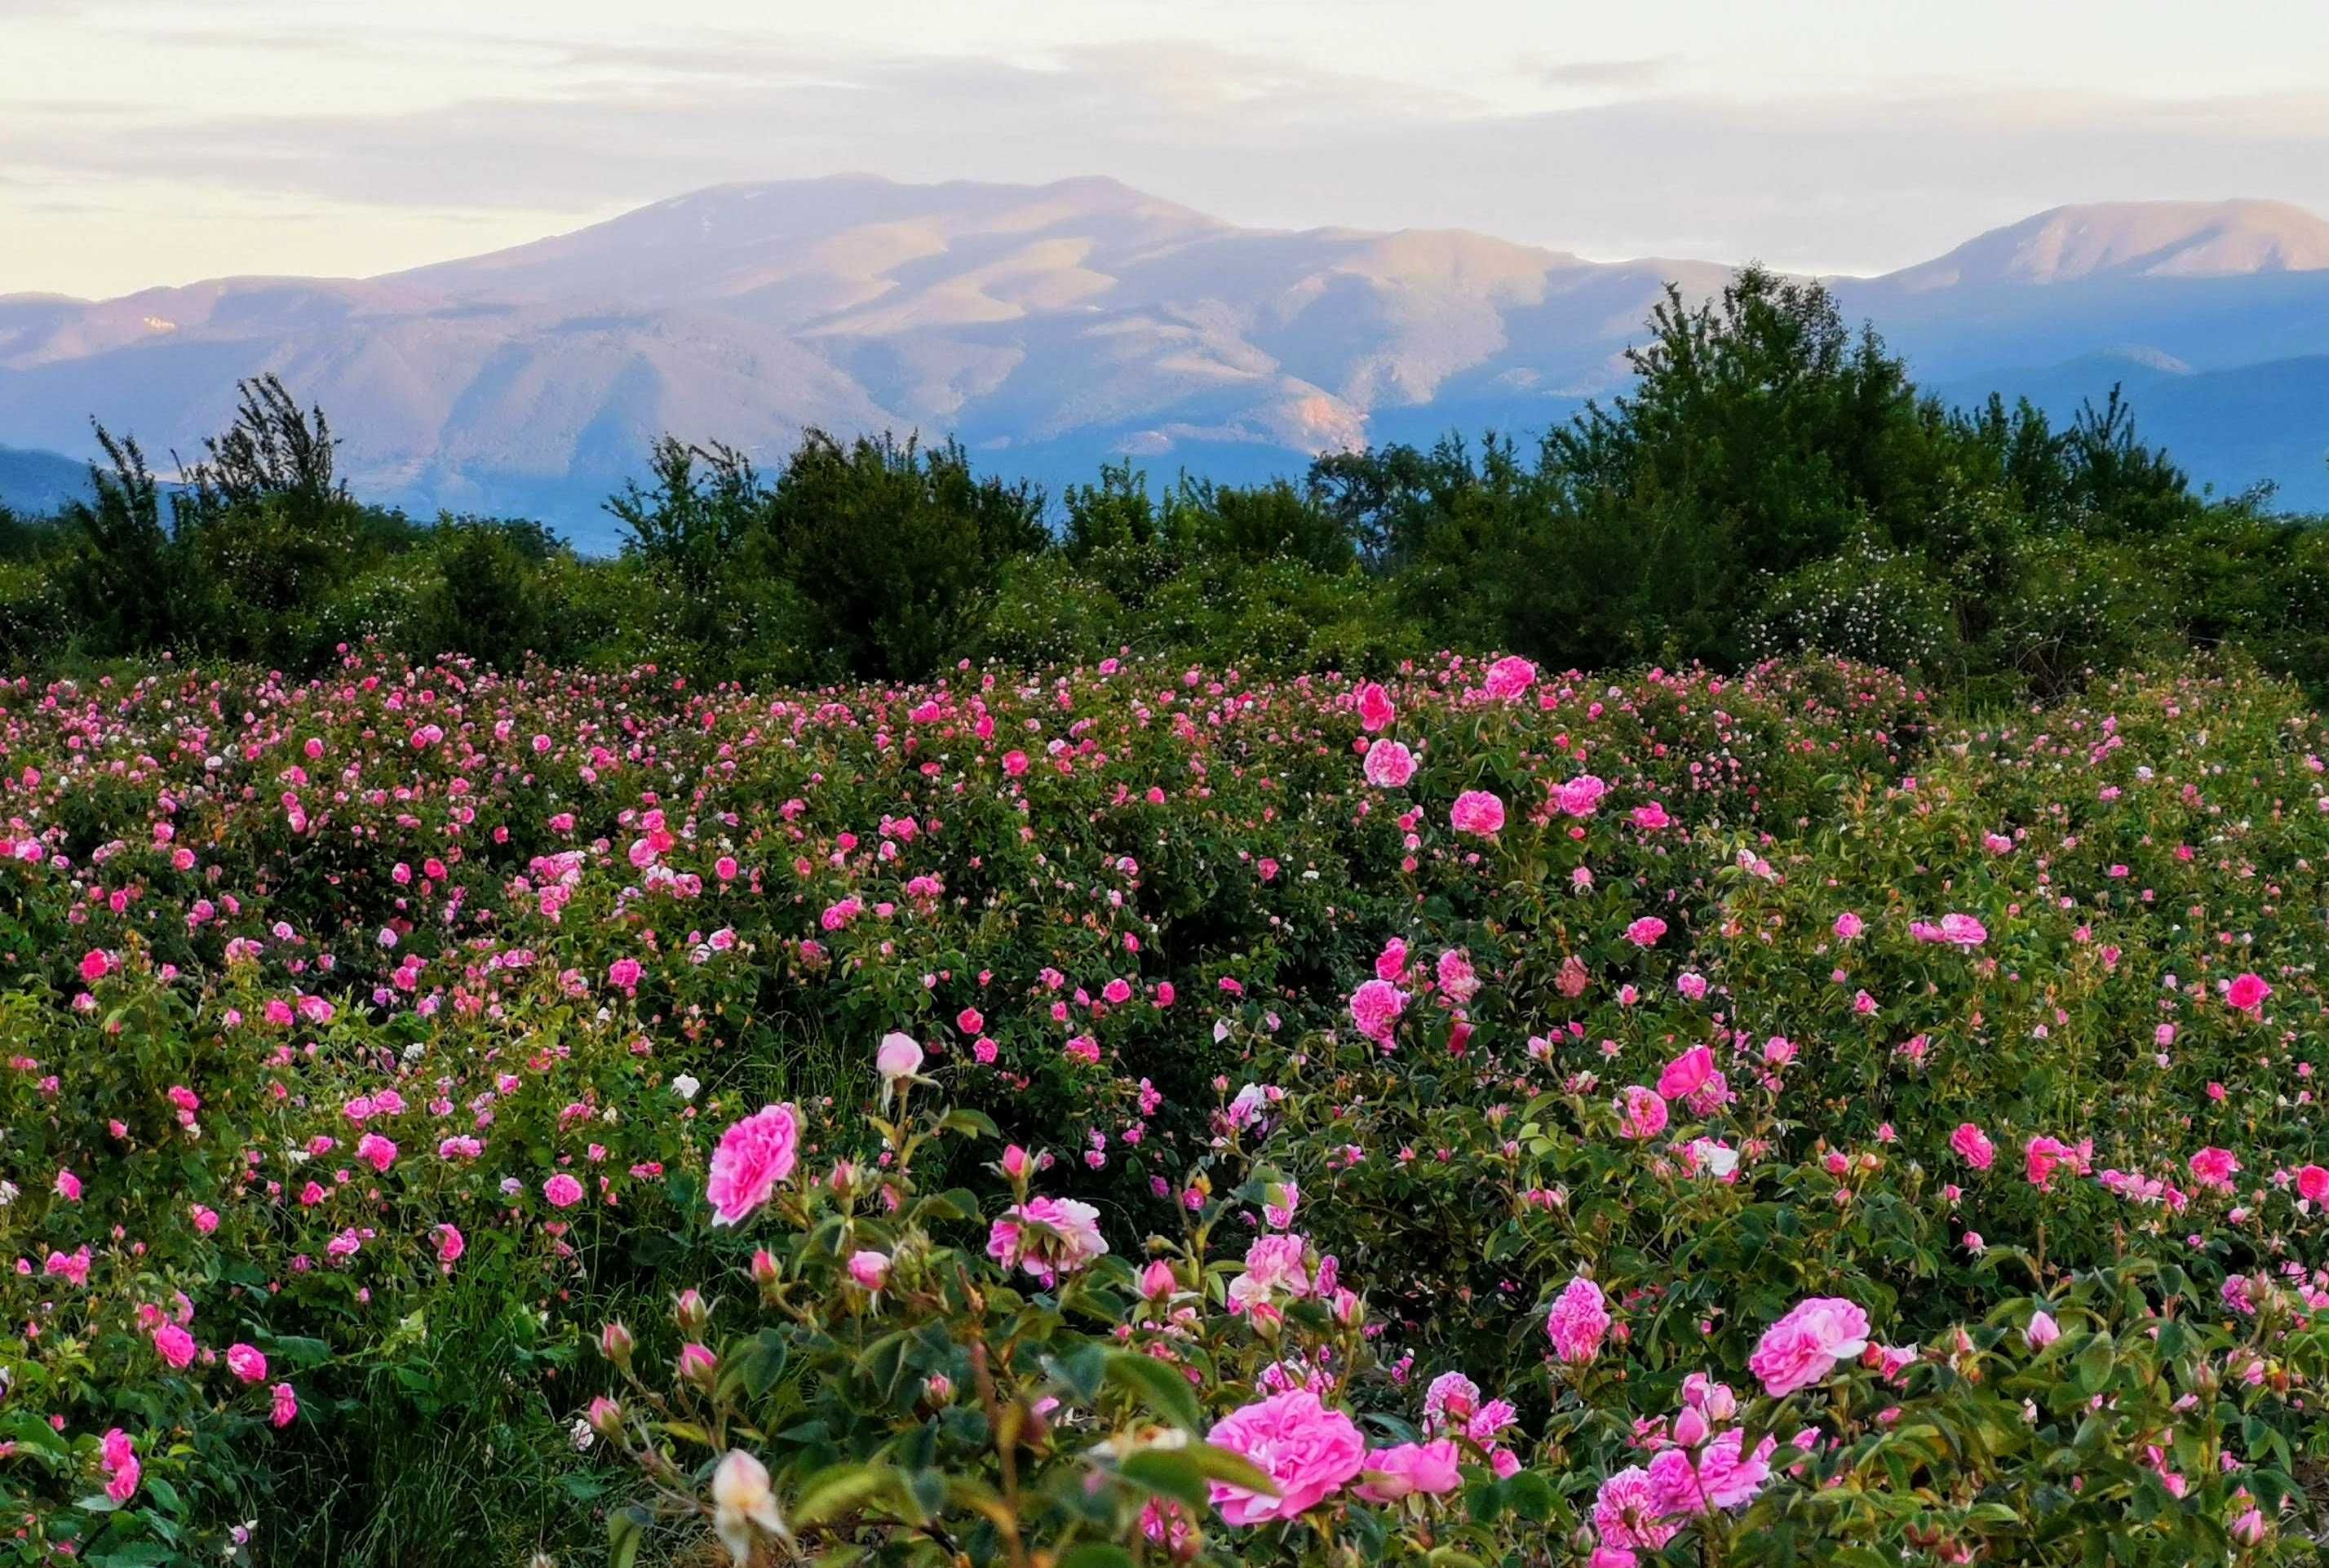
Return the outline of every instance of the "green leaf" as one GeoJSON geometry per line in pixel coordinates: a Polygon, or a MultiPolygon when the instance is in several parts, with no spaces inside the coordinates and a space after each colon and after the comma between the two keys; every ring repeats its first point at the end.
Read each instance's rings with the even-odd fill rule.
{"type": "Polygon", "coordinates": [[[1194,1511],[1205,1507],[1210,1495],[1204,1474],[1186,1450],[1149,1449],[1130,1456],[1119,1467],[1119,1473],[1127,1479],[1150,1491],[1178,1500],[1194,1511]]]}
{"type": "Polygon", "coordinates": [[[845,1465],[831,1468],[810,1478],[804,1485],[794,1508],[794,1518],[802,1525],[820,1523],[853,1510],[882,1488],[889,1479],[890,1472],[882,1467],[845,1465]]]}
{"type": "Polygon", "coordinates": [[[763,1397],[780,1377],[787,1363],[788,1348],[783,1330],[774,1327],[764,1327],[738,1352],[730,1368],[748,1394],[756,1399],[763,1397]]]}
{"type": "Polygon", "coordinates": [[[977,1133],[990,1138],[999,1138],[1000,1132],[995,1121],[984,1111],[970,1108],[958,1107],[950,1110],[938,1125],[945,1131],[977,1133]]]}
{"type": "Polygon", "coordinates": [[[643,1543],[651,1517],[645,1509],[632,1504],[610,1513],[608,1521],[609,1568],[632,1568],[643,1543]]]}
{"type": "Polygon", "coordinates": [[[1107,1370],[1108,1381],[1134,1393],[1158,1416],[1183,1431],[1196,1434],[1203,1424],[1202,1412],[1184,1376],[1174,1365],[1138,1352],[1118,1351],[1110,1355],[1107,1370]]]}
{"type": "Polygon", "coordinates": [[[1279,1493],[1273,1480],[1241,1456],[1223,1448],[1208,1443],[1200,1443],[1177,1450],[1190,1457],[1200,1471],[1209,1478],[1266,1497],[1276,1497],[1279,1493]]]}
{"type": "Polygon", "coordinates": [[[1133,1559],[1127,1551],[1115,1544],[1097,1542],[1086,1542],[1070,1548],[1059,1558],[1058,1568],[1132,1568],[1133,1559]]]}

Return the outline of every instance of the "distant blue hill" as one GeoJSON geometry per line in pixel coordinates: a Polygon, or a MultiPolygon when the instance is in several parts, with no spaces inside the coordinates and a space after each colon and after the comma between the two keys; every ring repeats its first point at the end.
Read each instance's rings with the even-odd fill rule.
{"type": "Polygon", "coordinates": [[[52,452],[0,446],[0,505],[24,515],[52,514],[71,500],[89,498],[90,493],[87,463],[52,452]]]}
{"type": "Polygon", "coordinates": [[[2041,370],[2001,373],[1961,380],[1938,390],[1960,406],[1977,404],[1994,390],[2009,400],[2024,395],[2059,422],[2071,419],[2085,401],[2100,406],[2116,384],[2133,411],[2137,437],[2164,449],[2194,480],[2223,496],[2236,496],[2264,481],[2273,485],[2273,510],[2329,513],[2329,354],[2315,354],[2213,371],[2189,371],[2115,355],[2091,355],[2041,370]]]}

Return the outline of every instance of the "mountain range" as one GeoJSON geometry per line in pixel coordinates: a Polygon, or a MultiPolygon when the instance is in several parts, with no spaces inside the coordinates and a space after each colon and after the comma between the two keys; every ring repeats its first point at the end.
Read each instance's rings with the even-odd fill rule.
{"type": "MultiPolygon", "coordinates": [[[[0,500],[41,505],[10,485],[19,469],[58,481],[39,453],[90,456],[92,413],[156,454],[189,451],[230,417],[235,380],[265,369],[330,414],[357,493],[416,509],[533,514],[590,548],[612,542],[601,502],[665,431],[778,458],[806,427],[959,436],[985,468],[1045,479],[1089,478],[1105,458],[1238,478],[1296,470],[1321,449],[1488,429],[1536,431],[1625,384],[1624,352],[1669,280],[1694,299],[1719,289],[1731,268],[1694,259],[1602,261],[1459,231],[1268,230],[1234,225],[1100,177],[1032,186],[846,177],[716,186],[518,248],[370,279],[232,278],[93,302],[51,295],[0,295],[0,441],[28,451],[0,451],[0,500]]],[[[2284,505],[2329,506],[2329,222],[2282,203],[2229,201],[2069,205],[1979,236],[1937,259],[1879,277],[1828,279],[1848,316],[1871,319],[1923,383],[1960,400],[2024,393],[2060,413],[2125,383],[2143,431],[2220,489],[2275,481],[2284,505]]]]}

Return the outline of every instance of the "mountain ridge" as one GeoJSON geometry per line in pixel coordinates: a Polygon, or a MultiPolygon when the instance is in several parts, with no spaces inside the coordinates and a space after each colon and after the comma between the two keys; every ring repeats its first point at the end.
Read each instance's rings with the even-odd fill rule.
{"type": "MultiPolygon", "coordinates": [[[[1732,268],[1698,260],[1601,261],[1464,230],[1241,227],[1098,175],[1029,186],[964,180],[921,186],[857,175],[709,186],[523,245],[363,279],[229,278],[92,301],[0,295],[0,441],[83,454],[91,412],[157,450],[185,449],[224,420],[237,376],[271,370],[344,432],[344,468],[359,490],[421,509],[533,505],[612,489],[665,431],[777,457],[807,427],[957,435],[987,462],[1047,477],[1089,471],[1104,457],[1280,468],[1447,417],[1490,414],[1513,429],[1545,425],[1624,383],[1623,353],[1670,280],[1694,300],[1719,289],[1732,268]]],[[[1954,381],[2109,351],[2222,372],[2227,355],[2288,359],[2329,353],[2329,223],[2287,203],[2247,201],[2061,206],[1977,236],[1940,257],[1883,275],[1831,280],[1848,314],[1872,318],[1919,373],[1954,381]]],[[[599,518],[558,517],[582,537],[599,518]]]]}

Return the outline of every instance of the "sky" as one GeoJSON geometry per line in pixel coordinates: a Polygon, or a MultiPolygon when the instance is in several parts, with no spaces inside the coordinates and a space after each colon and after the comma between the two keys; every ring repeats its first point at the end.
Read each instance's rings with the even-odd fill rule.
{"type": "Polygon", "coordinates": [[[2265,196],[2329,213],[2329,7],[2307,1],[1752,0],[0,0],[0,289],[100,298],[235,273],[371,275],[520,242],[711,184],[866,171],[902,180],[1040,181],[1097,173],[1242,224],[1466,228],[1603,259],[1680,255],[1825,273],[1877,272],[1930,258],[1977,232],[2068,202],[2265,196]]]}

